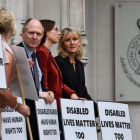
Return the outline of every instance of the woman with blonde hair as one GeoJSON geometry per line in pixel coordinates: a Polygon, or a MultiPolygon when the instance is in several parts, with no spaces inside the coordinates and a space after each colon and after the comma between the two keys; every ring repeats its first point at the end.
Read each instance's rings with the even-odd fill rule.
{"type": "MultiPolygon", "coordinates": [[[[63,29],[61,33],[57,48],[57,49],[59,55],[55,57],[55,59],[63,76],[64,85],[65,83],[67,86],[75,91],[76,91],[78,97],[85,98],[88,100],[92,100],[90,96],[87,91],[87,89],[85,85],[85,76],[83,63],[80,61],[82,57],[83,51],[82,41],[80,33],[75,29],[71,27],[66,27],[68,28],[63,29]]],[[[94,101],[95,114],[96,118],[98,115],[97,110],[97,106],[95,102],[94,101]]]]}
{"type": "MultiPolygon", "coordinates": [[[[1,9],[0,7],[0,32],[2,40],[3,50],[5,66],[6,79],[8,90],[0,89],[0,119],[1,117],[1,113],[6,106],[9,106],[14,109],[20,113],[25,117],[28,115],[30,115],[30,110],[28,106],[21,104],[17,102],[17,97],[13,96],[9,88],[10,84],[12,81],[15,75],[15,58],[13,53],[11,49],[7,43],[8,41],[11,37],[14,32],[15,34],[15,28],[16,26],[13,13],[12,12],[12,11],[6,9],[2,7],[1,9]]],[[[0,122],[0,128],[1,126],[1,120],[0,122]]]]}

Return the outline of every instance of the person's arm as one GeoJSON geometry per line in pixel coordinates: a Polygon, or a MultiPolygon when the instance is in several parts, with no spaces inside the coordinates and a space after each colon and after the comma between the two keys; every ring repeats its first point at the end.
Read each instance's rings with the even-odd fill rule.
{"type": "Polygon", "coordinates": [[[40,97],[44,99],[45,99],[46,104],[49,104],[47,103],[51,104],[54,100],[54,93],[52,91],[49,91],[45,92],[40,92],[40,97]]]}
{"type": "Polygon", "coordinates": [[[17,102],[16,98],[17,100],[17,98],[11,94],[10,90],[9,89],[5,90],[4,89],[0,89],[0,98],[1,106],[0,107],[4,107],[8,105],[9,106],[12,108],[14,108],[16,106],[17,102]]]}
{"type": "Polygon", "coordinates": [[[70,97],[71,99],[84,100],[88,100],[86,98],[82,98],[78,97],[74,92],[70,97]]]}
{"type": "MultiPolygon", "coordinates": [[[[48,64],[47,66],[48,62],[47,64],[48,59],[45,52],[41,51],[37,51],[37,55],[39,56],[40,62],[40,66],[43,78],[42,85],[43,83],[43,88],[49,89],[48,88],[48,83],[47,80],[48,82],[47,78],[48,74],[47,70],[48,64]]],[[[40,97],[45,99],[46,104],[49,104],[47,103],[51,104],[54,100],[54,93],[52,91],[48,91],[46,92],[42,91],[41,93],[40,91],[40,97]]]]}
{"type": "Polygon", "coordinates": [[[67,86],[64,84],[63,85],[63,90],[65,95],[66,93],[68,97],[72,99],[86,100],[86,98],[82,98],[78,97],[75,91],[71,89],[67,86]]]}
{"type": "MultiPolygon", "coordinates": [[[[24,116],[27,116],[27,113],[30,114],[30,110],[28,106],[18,103],[17,102],[17,97],[13,96],[9,89],[7,89],[9,90],[1,90],[0,93],[1,98],[2,96],[3,102],[4,104],[9,106],[14,109],[20,113],[24,116]]],[[[13,55],[12,57],[11,53],[7,52],[9,60],[10,63],[6,63],[5,65],[5,69],[6,77],[7,87],[9,88],[11,75],[12,75],[13,63],[14,63],[13,60],[13,55]]]]}

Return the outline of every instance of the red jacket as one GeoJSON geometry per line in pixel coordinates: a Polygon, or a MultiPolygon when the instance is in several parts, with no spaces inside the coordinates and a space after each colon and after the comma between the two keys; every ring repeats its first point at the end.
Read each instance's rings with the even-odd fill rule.
{"type": "Polygon", "coordinates": [[[59,98],[63,97],[62,96],[62,91],[63,93],[63,94],[67,94],[67,95],[70,99],[71,94],[74,93],[75,93],[75,91],[66,86],[63,82],[63,78],[59,68],[54,58],[51,54],[49,50],[43,45],[42,45],[38,47],[37,47],[36,51],[40,59],[40,67],[42,72],[44,85],[45,87],[54,93],[55,98],[57,101],[57,106],[58,110],[60,107],[60,105],[59,98]]]}

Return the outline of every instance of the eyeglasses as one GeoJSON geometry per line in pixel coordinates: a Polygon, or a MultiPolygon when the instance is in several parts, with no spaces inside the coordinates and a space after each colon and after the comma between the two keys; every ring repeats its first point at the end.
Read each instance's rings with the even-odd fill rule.
{"type": "Polygon", "coordinates": [[[59,32],[58,28],[57,27],[52,30],[54,30],[58,32],[59,32]]]}

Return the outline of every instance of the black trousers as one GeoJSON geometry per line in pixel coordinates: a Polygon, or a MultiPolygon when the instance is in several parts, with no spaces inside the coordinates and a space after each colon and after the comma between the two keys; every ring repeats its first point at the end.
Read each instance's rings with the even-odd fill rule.
{"type": "MultiPolygon", "coordinates": [[[[26,99],[26,105],[30,107],[31,115],[30,113],[29,119],[32,133],[33,139],[34,140],[39,140],[39,135],[38,130],[37,119],[35,106],[35,102],[32,100],[30,100],[26,99]]],[[[29,134],[27,130],[27,140],[30,140],[29,134]]],[[[27,122],[26,124],[26,128],[28,131],[27,122]]]]}
{"type": "Polygon", "coordinates": [[[59,125],[59,129],[61,132],[60,131],[61,135],[60,133],[60,139],[63,140],[64,140],[64,133],[62,123],[61,111],[62,110],[58,109],[58,115],[59,125]]]}

